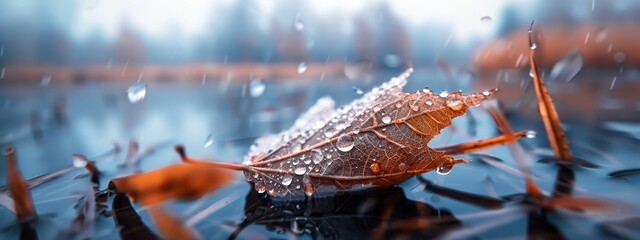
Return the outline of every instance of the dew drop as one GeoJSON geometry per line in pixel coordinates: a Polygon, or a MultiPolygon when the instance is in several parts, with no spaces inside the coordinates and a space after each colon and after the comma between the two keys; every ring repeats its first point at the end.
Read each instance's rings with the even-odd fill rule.
{"type": "Polygon", "coordinates": [[[306,168],[303,166],[297,166],[299,167],[295,168],[294,173],[298,175],[302,175],[306,173],[306,168]]]}
{"type": "Polygon", "coordinates": [[[489,16],[483,16],[483,18],[482,16],[480,20],[481,22],[481,23],[485,24],[489,24],[493,22],[493,19],[489,16]]]}
{"type": "Polygon", "coordinates": [[[451,169],[451,167],[444,166],[446,165],[443,165],[439,166],[436,170],[436,172],[440,175],[446,175],[450,172],[451,172],[452,167],[451,169]]]}
{"type": "Polygon", "coordinates": [[[535,131],[526,131],[525,133],[525,137],[530,138],[535,138],[537,134],[535,131]]]}
{"type": "Polygon", "coordinates": [[[431,93],[431,90],[427,87],[425,87],[422,91],[425,93],[431,93]]]}
{"type": "Polygon", "coordinates": [[[142,82],[139,82],[132,85],[128,88],[127,93],[128,99],[130,103],[136,103],[144,99],[146,95],[147,90],[146,89],[146,84],[142,82]]]}
{"type": "Polygon", "coordinates": [[[304,62],[300,62],[302,63],[299,63],[297,68],[297,72],[300,74],[304,73],[307,69],[307,64],[304,62]]]}
{"type": "Polygon", "coordinates": [[[350,135],[346,134],[342,134],[338,139],[336,143],[336,145],[337,149],[343,152],[349,152],[354,147],[355,143],[355,142],[354,138],[350,135]]]}
{"type": "Polygon", "coordinates": [[[398,166],[399,170],[403,172],[405,172],[407,169],[407,165],[404,163],[400,163],[398,166]]]}
{"type": "Polygon", "coordinates": [[[266,88],[266,86],[263,80],[259,78],[256,78],[250,82],[250,95],[255,98],[261,96],[264,92],[266,88]]]}
{"type": "Polygon", "coordinates": [[[294,166],[299,164],[300,162],[300,160],[298,158],[294,158],[291,162],[291,164],[295,165],[294,166]]]}
{"type": "Polygon", "coordinates": [[[453,98],[448,100],[447,99],[446,105],[453,110],[458,110],[462,109],[463,105],[461,100],[457,98],[453,98]]]}
{"type": "Polygon", "coordinates": [[[439,95],[440,97],[445,98],[450,94],[445,90],[442,90],[439,95]]]}
{"type": "Polygon", "coordinates": [[[378,174],[380,171],[380,167],[378,163],[376,162],[370,165],[370,170],[373,172],[371,173],[378,174]]]}
{"type": "Polygon", "coordinates": [[[322,151],[315,149],[310,152],[310,157],[308,158],[312,160],[314,164],[318,164],[322,161],[323,157],[322,151]]]}
{"type": "Polygon", "coordinates": [[[288,186],[292,183],[293,177],[289,174],[285,174],[284,176],[283,174],[282,185],[284,186],[288,186]]]}
{"type": "Polygon", "coordinates": [[[325,137],[330,137],[334,136],[337,132],[338,130],[336,128],[332,127],[327,127],[329,128],[325,129],[324,134],[325,137]]]}
{"type": "Polygon", "coordinates": [[[530,70],[529,72],[529,76],[533,78],[535,75],[533,70],[530,70]]]}
{"type": "Polygon", "coordinates": [[[537,44],[535,43],[531,43],[530,49],[535,50],[537,48],[537,44]]]}
{"type": "Polygon", "coordinates": [[[214,142],[213,136],[214,135],[210,134],[206,137],[204,144],[204,148],[207,148],[211,146],[214,142]]]}
{"type": "Polygon", "coordinates": [[[85,167],[87,164],[87,162],[83,159],[79,157],[73,156],[73,166],[76,167],[80,168],[81,167],[85,167]]]}
{"type": "Polygon", "coordinates": [[[482,95],[485,96],[489,96],[491,94],[490,91],[486,90],[482,92],[482,95]]]}
{"type": "Polygon", "coordinates": [[[433,101],[431,100],[426,100],[425,104],[426,102],[426,105],[431,106],[433,105],[433,101]]]}
{"type": "Polygon", "coordinates": [[[401,108],[403,104],[401,103],[403,102],[398,101],[397,103],[396,101],[395,107],[397,108],[401,108]]]}
{"type": "Polygon", "coordinates": [[[382,119],[381,119],[384,124],[389,124],[392,120],[391,116],[387,114],[386,114],[382,116],[382,119]]]}
{"type": "Polygon", "coordinates": [[[263,181],[259,181],[255,183],[255,188],[258,193],[264,193],[266,190],[266,186],[263,181]]]}

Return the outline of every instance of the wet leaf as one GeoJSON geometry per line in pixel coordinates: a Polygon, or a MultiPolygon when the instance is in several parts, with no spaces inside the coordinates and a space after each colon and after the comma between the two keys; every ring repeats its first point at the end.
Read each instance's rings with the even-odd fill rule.
{"type": "Polygon", "coordinates": [[[450,169],[454,164],[467,162],[463,160],[457,160],[443,152],[432,149],[427,146],[430,140],[439,134],[441,129],[451,125],[452,119],[465,113],[468,107],[478,105],[494,92],[490,91],[464,96],[460,92],[435,94],[430,91],[423,91],[411,94],[402,92],[408,76],[412,70],[410,69],[400,76],[374,89],[360,98],[347,105],[335,110],[333,101],[327,98],[321,99],[295,122],[293,127],[277,135],[268,135],[257,140],[244,160],[245,174],[248,180],[255,183],[255,187],[258,192],[267,192],[273,196],[298,195],[311,195],[315,192],[330,192],[371,187],[389,187],[401,182],[412,176],[439,168],[450,169]]]}
{"type": "Polygon", "coordinates": [[[36,218],[37,216],[31,195],[27,188],[27,184],[22,177],[17,166],[17,160],[16,151],[14,147],[10,145],[6,145],[4,148],[4,155],[7,161],[9,190],[13,198],[14,208],[18,222],[24,222],[36,218]]]}
{"type": "Polygon", "coordinates": [[[529,44],[530,48],[529,53],[529,57],[534,86],[538,101],[539,111],[548,135],[551,147],[553,148],[555,157],[560,160],[569,161],[572,159],[572,154],[558,115],[551,97],[548,92],[541,75],[536,64],[535,51],[537,45],[533,41],[533,21],[529,30],[529,44]]]}
{"type": "Polygon", "coordinates": [[[125,177],[114,179],[111,181],[117,190],[128,194],[129,197],[146,205],[160,202],[171,199],[194,199],[221,187],[225,185],[232,180],[232,175],[227,170],[195,162],[187,164],[176,164],[152,171],[125,177]]]}

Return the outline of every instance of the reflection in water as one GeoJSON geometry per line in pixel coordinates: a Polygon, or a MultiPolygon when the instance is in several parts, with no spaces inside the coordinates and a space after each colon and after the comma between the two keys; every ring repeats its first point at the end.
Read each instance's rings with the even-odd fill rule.
{"type": "Polygon", "coordinates": [[[402,237],[417,238],[433,238],[460,226],[460,222],[448,211],[435,208],[422,202],[418,202],[407,199],[402,189],[395,187],[390,189],[342,193],[331,196],[324,196],[294,200],[271,198],[266,195],[251,191],[247,194],[245,209],[246,218],[231,235],[230,239],[238,238],[242,233],[243,229],[252,224],[264,225],[268,229],[279,231],[284,230],[295,235],[306,235],[314,238],[333,239],[386,239],[402,237]],[[389,229],[388,227],[397,222],[419,221],[435,220],[431,227],[409,231],[401,229],[389,229]]]}

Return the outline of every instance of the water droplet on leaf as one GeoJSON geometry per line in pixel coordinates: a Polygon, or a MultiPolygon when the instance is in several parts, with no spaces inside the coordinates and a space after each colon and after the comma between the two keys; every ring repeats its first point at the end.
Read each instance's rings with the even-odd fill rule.
{"type": "Polygon", "coordinates": [[[292,175],[288,174],[284,174],[286,175],[283,175],[282,184],[284,186],[289,186],[292,182],[293,178],[292,175]]]}
{"type": "Polygon", "coordinates": [[[462,101],[460,99],[456,98],[448,99],[446,103],[448,107],[454,110],[460,110],[463,106],[462,101]]]}
{"type": "Polygon", "coordinates": [[[264,193],[266,190],[266,186],[263,181],[257,181],[255,184],[255,188],[258,193],[264,193]]]}
{"type": "Polygon", "coordinates": [[[354,147],[355,143],[355,142],[354,138],[350,135],[346,134],[342,134],[338,139],[336,143],[336,147],[339,148],[337,149],[343,152],[348,152],[354,147]]]}
{"type": "Polygon", "coordinates": [[[321,151],[316,149],[315,149],[310,152],[310,157],[308,158],[312,160],[314,164],[317,164],[321,162],[323,158],[323,155],[321,151]]]}
{"type": "Polygon", "coordinates": [[[306,168],[304,166],[300,166],[296,168],[295,167],[294,173],[298,175],[302,175],[306,173],[306,168]]]}
{"type": "Polygon", "coordinates": [[[535,131],[527,131],[525,134],[526,137],[529,138],[535,138],[537,134],[535,131]]]}
{"type": "Polygon", "coordinates": [[[440,97],[445,98],[450,94],[445,90],[442,90],[439,95],[440,97]]]}
{"type": "Polygon", "coordinates": [[[381,119],[384,124],[389,124],[392,120],[391,116],[387,114],[386,114],[382,116],[382,119],[381,119]]]}
{"type": "Polygon", "coordinates": [[[440,175],[446,175],[450,172],[452,168],[450,167],[448,167],[444,165],[440,166],[436,169],[436,172],[440,175]]]}

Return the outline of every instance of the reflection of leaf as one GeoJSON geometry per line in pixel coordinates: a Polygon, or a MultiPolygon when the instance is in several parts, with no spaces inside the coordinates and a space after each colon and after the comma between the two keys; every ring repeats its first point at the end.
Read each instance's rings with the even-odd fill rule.
{"type": "Polygon", "coordinates": [[[157,227],[165,238],[170,240],[181,239],[196,239],[193,234],[192,230],[188,229],[184,226],[180,220],[168,213],[167,213],[158,206],[150,207],[150,212],[155,222],[157,227]]]}
{"type": "Polygon", "coordinates": [[[215,189],[222,187],[232,179],[232,175],[226,170],[197,163],[192,163],[188,164],[179,164],[166,167],[145,173],[120,178],[111,180],[119,192],[120,191],[127,193],[132,198],[144,204],[151,204],[174,198],[187,199],[193,199],[201,196],[215,189]]]}
{"type": "Polygon", "coordinates": [[[458,227],[460,223],[449,211],[435,208],[422,202],[417,202],[407,199],[401,188],[394,187],[389,189],[345,192],[338,193],[330,196],[316,197],[311,201],[302,200],[282,201],[272,198],[265,198],[263,194],[252,191],[247,195],[245,209],[246,217],[229,239],[238,238],[247,238],[247,232],[240,237],[244,229],[251,225],[263,225],[270,229],[283,229],[293,234],[309,236],[313,238],[326,239],[369,239],[373,238],[392,239],[412,238],[419,239],[431,239],[458,227]],[[433,221],[429,227],[410,228],[426,220],[433,221]]]}
{"type": "Polygon", "coordinates": [[[322,99],[298,119],[292,128],[277,135],[266,136],[257,140],[251,149],[245,160],[245,173],[249,181],[255,182],[256,190],[278,196],[310,194],[317,192],[328,192],[368,187],[390,187],[412,176],[439,168],[448,171],[453,165],[466,161],[456,160],[442,152],[431,149],[427,145],[431,139],[439,134],[441,129],[451,125],[452,119],[465,113],[468,107],[477,105],[491,95],[491,91],[465,96],[458,92],[437,94],[427,91],[410,94],[401,91],[411,70],[397,77],[341,108],[334,111],[331,99],[322,99]]]}
{"type": "Polygon", "coordinates": [[[131,203],[125,194],[118,194],[113,198],[112,208],[114,212],[114,218],[115,222],[120,228],[120,234],[121,238],[126,240],[131,239],[158,239],[158,237],[149,230],[135,210],[131,205],[131,203]]]}

